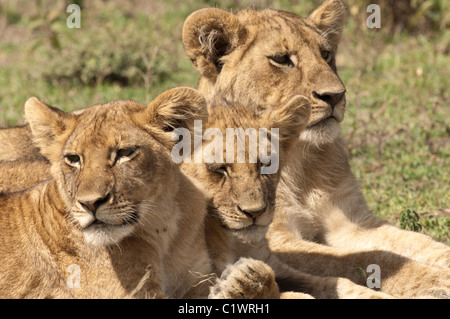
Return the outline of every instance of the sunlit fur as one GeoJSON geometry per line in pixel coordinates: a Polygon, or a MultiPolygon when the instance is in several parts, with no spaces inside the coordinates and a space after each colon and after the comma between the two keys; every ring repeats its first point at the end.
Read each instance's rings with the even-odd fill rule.
{"type": "MultiPolygon", "coordinates": [[[[206,223],[206,239],[213,267],[216,273],[221,275],[216,285],[211,289],[210,298],[243,298],[243,296],[255,298],[339,298],[343,297],[366,298],[391,298],[391,296],[357,285],[344,278],[313,276],[297,271],[281,261],[271,253],[265,236],[274,216],[276,204],[276,191],[281,172],[300,133],[305,127],[310,115],[310,101],[302,96],[295,96],[287,102],[260,114],[237,103],[232,103],[220,100],[210,104],[208,121],[205,129],[214,128],[219,129],[224,137],[223,164],[214,164],[213,168],[222,167],[213,171],[209,163],[191,163],[183,164],[182,169],[205,193],[210,201],[206,223]],[[279,128],[278,169],[274,174],[261,174],[261,159],[258,155],[257,163],[249,162],[250,144],[248,138],[245,147],[245,163],[237,163],[237,146],[225,143],[226,128],[247,128],[271,130],[273,128],[279,128]],[[226,163],[226,153],[230,146],[235,150],[235,158],[233,163],[226,163]],[[275,278],[279,281],[289,282],[289,292],[281,292],[275,278]],[[260,212],[253,216],[247,212],[252,209],[260,212]]],[[[271,135],[268,142],[270,153],[273,149],[275,136],[271,135]]],[[[201,150],[205,151],[213,141],[204,141],[201,150]]]]}
{"type": "MultiPolygon", "coordinates": [[[[210,199],[209,210],[210,215],[220,220],[224,228],[231,232],[241,241],[250,243],[259,241],[264,238],[269,225],[272,221],[275,202],[275,196],[276,188],[281,172],[280,168],[285,160],[285,154],[296,140],[300,131],[304,128],[309,118],[310,112],[309,100],[302,96],[296,96],[285,104],[278,107],[259,116],[248,108],[235,103],[231,104],[221,98],[209,105],[210,110],[205,130],[211,128],[219,130],[223,139],[218,142],[223,143],[223,155],[220,156],[222,163],[213,163],[217,166],[224,166],[219,170],[212,170],[210,164],[206,162],[183,164],[182,170],[186,172],[200,183],[210,199]],[[237,142],[233,144],[234,160],[231,164],[226,162],[227,149],[231,146],[227,144],[227,128],[255,129],[257,133],[261,128],[269,133],[265,141],[259,140],[256,146],[257,154],[256,162],[252,163],[249,161],[250,145],[248,136],[244,141],[245,145],[245,163],[238,163],[237,142]],[[259,152],[260,144],[264,142],[268,146],[266,151],[270,154],[272,150],[277,153],[279,161],[278,168],[273,174],[261,174],[261,160],[259,152]],[[261,214],[253,218],[241,210],[264,210],[261,214]],[[276,138],[279,142],[279,149],[275,150],[271,144],[272,139],[276,138]],[[270,136],[271,128],[276,128],[280,131],[278,136],[270,136]]],[[[203,152],[214,141],[203,141],[203,147],[195,150],[197,152],[203,152]]]]}
{"type": "Polygon", "coordinates": [[[245,9],[232,13],[219,9],[202,9],[193,13],[186,19],[183,29],[183,43],[187,54],[200,75],[199,89],[209,99],[223,95],[231,102],[237,102],[259,112],[279,105],[294,95],[301,94],[310,99],[312,112],[309,125],[301,134],[289,157],[289,161],[283,170],[276,197],[277,205],[273,222],[269,230],[268,237],[271,247],[279,257],[298,269],[312,274],[344,277],[365,286],[365,279],[354,269],[376,263],[382,268],[381,291],[408,296],[449,296],[450,285],[448,270],[450,266],[450,248],[422,234],[403,231],[379,219],[368,209],[355,178],[351,172],[345,144],[340,136],[339,124],[344,120],[345,104],[345,95],[333,104],[319,97],[313,92],[342,92],[345,88],[337,73],[335,58],[347,11],[347,2],[343,0],[327,0],[306,18],[287,12],[268,9],[245,9]],[[270,57],[289,56],[289,64],[279,64],[270,57]],[[322,56],[321,51],[331,52],[331,58],[322,56]]]}
{"type": "MultiPolygon", "coordinates": [[[[170,157],[172,145],[170,126],[189,128],[193,119],[203,118],[206,111],[205,100],[195,89],[178,88],[164,92],[146,107],[132,101],[116,101],[88,108],[80,115],[68,114],[49,106],[34,97],[26,102],[25,115],[31,127],[34,142],[49,162],[39,162],[43,173],[52,172],[46,179],[27,190],[0,196],[0,257],[2,264],[0,275],[0,298],[154,298],[207,297],[209,283],[204,281],[212,271],[204,238],[204,219],[206,212],[206,202],[203,195],[179,170],[170,157]],[[70,280],[72,266],[80,270],[78,288],[72,288],[66,283],[70,280]],[[97,198],[104,198],[95,210],[85,203],[97,198]],[[129,148],[135,151],[122,151],[129,148]]],[[[15,169],[26,172],[30,165],[23,161],[16,163],[15,169]]]]}

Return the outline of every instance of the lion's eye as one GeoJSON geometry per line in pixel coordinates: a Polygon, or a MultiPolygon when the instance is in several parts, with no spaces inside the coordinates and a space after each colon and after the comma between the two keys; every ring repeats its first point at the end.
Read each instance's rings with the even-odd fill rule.
{"type": "Polygon", "coordinates": [[[208,170],[222,175],[227,175],[229,174],[228,169],[226,165],[208,164],[207,167],[208,170]]]}
{"type": "Polygon", "coordinates": [[[136,147],[127,147],[129,148],[124,148],[117,150],[115,155],[114,164],[121,163],[132,159],[137,153],[138,148],[136,147]]]}
{"type": "Polygon", "coordinates": [[[323,50],[322,52],[321,50],[321,55],[324,60],[328,63],[331,61],[332,53],[329,51],[323,50]]]}
{"type": "Polygon", "coordinates": [[[117,152],[117,157],[130,157],[136,152],[137,148],[135,147],[131,147],[129,148],[119,149],[117,152]]]}
{"type": "Polygon", "coordinates": [[[290,57],[290,55],[286,54],[282,55],[278,55],[270,56],[268,58],[273,62],[279,65],[290,66],[294,66],[294,65],[290,57]]]}
{"type": "Polygon", "coordinates": [[[79,156],[75,154],[67,154],[69,155],[65,155],[64,158],[65,162],[70,166],[77,167],[79,166],[81,161],[80,156],[79,156]]]}

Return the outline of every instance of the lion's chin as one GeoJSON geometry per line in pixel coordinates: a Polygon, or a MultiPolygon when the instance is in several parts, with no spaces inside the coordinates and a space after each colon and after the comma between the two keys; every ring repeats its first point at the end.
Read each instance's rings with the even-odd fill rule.
{"type": "Polygon", "coordinates": [[[299,137],[301,141],[306,142],[318,146],[334,142],[338,138],[340,134],[340,129],[339,122],[333,117],[331,116],[324,119],[309,126],[301,133],[299,137]]]}
{"type": "Polygon", "coordinates": [[[83,229],[83,234],[87,243],[97,246],[108,246],[114,244],[118,244],[122,240],[127,237],[133,232],[134,228],[132,225],[111,225],[103,223],[99,224],[93,224],[87,228],[83,229]]]}
{"type": "Polygon", "coordinates": [[[261,226],[257,225],[253,225],[245,228],[232,230],[233,235],[239,239],[242,243],[250,244],[258,242],[264,239],[266,234],[268,230],[268,226],[261,226]]]}

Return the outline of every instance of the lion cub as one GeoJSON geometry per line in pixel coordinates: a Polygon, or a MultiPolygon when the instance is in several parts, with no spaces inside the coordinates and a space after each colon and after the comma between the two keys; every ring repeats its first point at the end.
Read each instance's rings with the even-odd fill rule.
{"type": "Polygon", "coordinates": [[[203,279],[197,274],[210,274],[211,270],[204,237],[204,219],[207,207],[203,196],[181,172],[169,154],[174,143],[171,139],[173,127],[189,127],[193,119],[202,118],[206,113],[205,100],[195,89],[177,88],[165,92],[146,107],[132,101],[117,101],[92,107],[78,115],[65,113],[47,105],[35,98],[30,98],[25,105],[25,115],[30,124],[34,142],[51,164],[50,169],[52,178],[42,182],[25,191],[0,195],[0,259],[2,263],[0,274],[0,298],[114,298],[133,297],[144,298],[208,296],[208,287],[199,283],[203,279]]]}
{"type": "Polygon", "coordinates": [[[346,279],[338,278],[313,276],[301,273],[281,262],[271,253],[265,236],[272,221],[276,203],[276,191],[281,169],[289,156],[289,151],[308,121],[310,113],[310,102],[305,96],[297,95],[278,107],[265,111],[262,115],[258,115],[247,107],[228,103],[224,99],[209,104],[209,115],[204,134],[211,129],[217,130],[215,136],[194,151],[193,159],[201,151],[204,158],[214,150],[214,158],[220,162],[183,163],[181,168],[205,193],[209,201],[206,229],[207,244],[212,260],[215,273],[221,276],[216,286],[211,289],[210,298],[290,298],[352,298],[389,298],[389,296],[355,284],[346,279]],[[260,134],[254,160],[249,160],[252,153],[250,130],[266,130],[269,134],[260,134]],[[228,135],[234,127],[235,132],[241,129],[249,135],[237,137],[246,147],[239,150],[239,142],[231,143],[228,135]],[[223,154],[217,154],[220,148],[215,147],[217,138],[223,138],[223,154]],[[282,283],[287,290],[294,290],[298,293],[280,293],[277,282],[282,283]],[[279,128],[279,134],[272,134],[272,128],[279,128]],[[275,165],[277,169],[270,171],[266,169],[275,165]],[[230,147],[234,156],[230,163],[230,147]]]}

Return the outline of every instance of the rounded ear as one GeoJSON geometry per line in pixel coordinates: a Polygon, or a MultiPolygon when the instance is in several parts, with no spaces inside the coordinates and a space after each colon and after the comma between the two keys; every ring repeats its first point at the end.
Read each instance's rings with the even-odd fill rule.
{"type": "Polygon", "coordinates": [[[344,26],[345,20],[347,16],[348,10],[348,4],[347,0],[327,0],[315,10],[311,13],[307,19],[315,25],[321,32],[323,37],[327,39],[333,47],[336,50],[340,40],[344,26]]]}
{"type": "Polygon", "coordinates": [[[146,109],[146,117],[145,121],[146,125],[152,125],[166,132],[171,132],[175,129],[180,128],[186,128],[192,131],[194,120],[201,120],[206,118],[207,116],[206,100],[200,92],[195,89],[187,87],[180,87],[178,88],[170,89],[162,93],[149,104],[146,109]]]}
{"type": "Polygon", "coordinates": [[[48,105],[35,97],[30,97],[25,104],[25,118],[30,125],[33,141],[40,150],[42,154],[50,160],[58,160],[58,157],[54,157],[58,145],[65,140],[69,127],[75,126],[75,116],[64,112],[58,109],[48,105]]]}
{"type": "Polygon", "coordinates": [[[306,97],[302,95],[295,95],[285,103],[278,107],[265,112],[264,117],[268,127],[275,128],[279,128],[279,138],[282,145],[288,146],[299,137],[300,133],[305,129],[310,117],[311,111],[310,100],[306,97]]]}
{"type": "Polygon", "coordinates": [[[245,41],[247,34],[246,28],[241,24],[236,16],[224,10],[213,8],[206,8],[195,11],[185,20],[182,33],[182,39],[185,50],[192,63],[202,76],[214,80],[220,72],[222,67],[221,58],[228,54],[245,41]]]}

